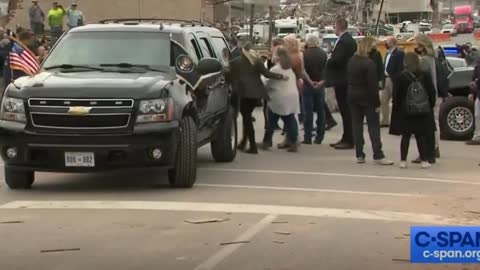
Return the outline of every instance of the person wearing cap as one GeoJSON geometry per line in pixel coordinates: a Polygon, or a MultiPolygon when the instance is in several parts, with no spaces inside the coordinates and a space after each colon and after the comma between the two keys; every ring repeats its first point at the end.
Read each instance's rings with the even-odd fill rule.
{"type": "Polygon", "coordinates": [[[67,9],[66,13],[67,17],[67,25],[69,29],[72,29],[76,27],[80,26],[84,24],[84,18],[83,13],[79,10],[77,9],[78,5],[76,3],[72,3],[71,7],[67,9]]]}
{"type": "Polygon", "coordinates": [[[48,24],[50,27],[52,37],[55,42],[62,34],[63,32],[64,17],[66,14],[66,12],[62,6],[57,3],[59,2],[53,2],[53,5],[48,14],[48,24]]]}
{"type": "Polygon", "coordinates": [[[31,29],[34,33],[34,34],[38,36],[43,34],[44,23],[45,17],[44,13],[40,6],[38,4],[38,0],[32,0],[32,5],[29,9],[29,18],[31,29]]]}

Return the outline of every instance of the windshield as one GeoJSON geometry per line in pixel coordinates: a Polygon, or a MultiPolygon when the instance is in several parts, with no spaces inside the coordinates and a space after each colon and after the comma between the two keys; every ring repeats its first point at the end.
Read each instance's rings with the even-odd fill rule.
{"type": "Polygon", "coordinates": [[[278,31],[279,34],[287,34],[294,33],[296,32],[296,28],[279,28],[278,31]]]}
{"type": "Polygon", "coordinates": [[[456,20],[460,20],[464,21],[469,19],[470,17],[470,15],[456,15],[456,20]]]}
{"type": "Polygon", "coordinates": [[[452,25],[444,25],[443,28],[446,29],[452,29],[455,27],[452,25]]]}
{"type": "Polygon", "coordinates": [[[139,32],[76,32],[67,34],[53,50],[45,61],[43,67],[49,67],[61,65],[90,66],[98,66],[104,64],[110,64],[127,63],[137,65],[144,65],[156,68],[165,69],[170,65],[170,41],[166,36],[159,33],[139,32]]]}

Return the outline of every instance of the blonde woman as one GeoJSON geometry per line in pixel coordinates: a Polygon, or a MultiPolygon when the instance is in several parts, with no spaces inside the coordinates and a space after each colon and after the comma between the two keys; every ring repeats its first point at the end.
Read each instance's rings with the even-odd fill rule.
{"type": "Polygon", "coordinates": [[[267,91],[261,79],[261,75],[267,78],[280,80],[283,79],[289,79],[280,74],[269,72],[264,65],[260,57],[256,52],[252,50],[252,46],[249,42],[242,45],[241,55],[235,59],[230,63],[230,72],[233,83],[240,99],[240,111],[243,121],[243,136],[239,144],[238,148],[248,154],[257,154],[258,152],[257,145],[255,139],[255,132],[253,124],[253,118],[252,114],[259,101],[267,96],[267,91]],[[247,151],[247,143],[251,144],[250,147],[247,151]]]}
{"type": "MultiPolygon", "coordinates": [[[[296,82],[297,88],[300,94],[299,96],[300,112],[298,116],[300,124],[304,122],[303,120],[304,109],[303,105],[302,96],[303,89],[305,84],[311,88],[316,88],[320,86],[311,80],[305,70],[304,63],[304,56],[301,50],[301,44],[294,34],[288,34],[284,39],[284,46],[290,58],[292,69],[296,77],[296,82]]],[[[279,144],[279,148],[286,148],[290,147],[291,142],[285,141],[283,143],[279,144]]]]}
{"type": "Polygon", "coordinates": [[[289,143],[288,152],[298,152],[298,145],[297,141],[298,137],[298,124],[295,115],[299,113],[300,109],[299,102],[299,94],[295,86],[296,82],[295,75],[292,69],[291,62],[288,52],[282,47],[276,49],[276,64],[270,71],[281,74],[289,80],[267,80],[266,84],[269,91],[269,95],[270,99],[268,103],[268,117],[270,121],[263,140],[263,148],[266,149],[272,147],[272,140],[276,124],[280,118],[283,120],[287,139],[289,143]]]}
{"type": "Polygon", "coordinates": [[[386,159],[382,149],[379,114],[380,102],[376,64],[369,57],[375,41],[372,37],[367,37],[359,43],[356,53],[349,61],[347,72],[348,87],[347,98],[350,107],[352,118],[352,124],[357,163],[365,163],[364,143],[363,130],[364,120],[366,117],[371,142],[374,154],[374,159],[377,164],[384,165],[393,165],[392,161],[386,159]]]}
{"type": "Polygon", "coordinates": [[[317,85],[309,78],[309,77],[305,70],[304,65],[304,56],[301,50],[301,43],[299,42],[294,34],[289,34],[284,39],[284,46],[287,51],[290,58],[292,64],[292,68],[296,76],[298,81],[297,86],[298,84],[299,91],[302,91],[303,83],[307,83],[313,86],[317,85]]]}
{"type": "MultiPolygon", "coordinates": [[[[448,96],[448,92],[443,94],[440,90],[437,84],[437,80],[436,63],[435,52],[432,41],[424,34],[418,34],[414,40],[414,45],[415,51],[420,58],[420,66],[423,71],[429,73],[436,92],[437,97],[443,96],[444,99],[448,96]]],[[[432,164],[436,163],[436,158],[440,157],[439,143],[440,139],[439,132],[439,121],[438,123],[439,110],[442,100],[437,98],[437,100],[434,109],[434,116],[435,121],[436,131],[432,137],[428,139],[428,158],[430,163],[432,164]]],[[[414,163],[421,163],[421,159],[420,157],[412,161],[414,163]]]]}

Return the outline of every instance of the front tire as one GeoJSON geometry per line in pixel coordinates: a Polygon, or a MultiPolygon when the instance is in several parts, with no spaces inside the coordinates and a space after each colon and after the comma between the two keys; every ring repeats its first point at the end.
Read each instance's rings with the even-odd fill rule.
{"type": "Polygon", "coordinates": [[[34,171],[16,169],[5,167],[4,171],[5,173],[5,180],[8,187],[13,190],[26,189],[30,189],[32,185],[34,182],[34,171]]]}
{"type": "Polygon", "coordinates": [[[196,129],[196,125],[191,117],[184,117],[180,123],[177,133],[177,152],[176,152],[174,168],[168,172],[170,186],[176,188],[192,188],[196,180],[196,172],[197,168],[196,164],[197,156],[196,129]]]}
{"type": "Polygon", "coordinates": [[[232,162],[235,158],[237,153],[238,135],[238,130],[236,118],[234,109],[230,107],[224,118],[218,127],[214,138],[211,144],[211,152],[213,157],[216,162],[232,162]]]}
{"type": "Polygon", "coordinates": [[[458,96],[447,99],[442,105],[440,109],[439,118],[441,133],[442,138],[453,140],[467,140],[472,138],[475,127],[475,123],[474,104],[465,97],[458,96]]]}

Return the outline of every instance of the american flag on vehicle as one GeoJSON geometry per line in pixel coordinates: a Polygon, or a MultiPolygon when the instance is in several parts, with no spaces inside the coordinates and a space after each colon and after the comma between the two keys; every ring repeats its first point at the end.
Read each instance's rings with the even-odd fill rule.
{"type": "Polygon", "coordinates": [[[17,70],[22,71],[31,76],[35,75],[39,70],[39,64],[35,56],[28,48],[23,45],[18,41],[14,39],[11,39],[11,49],[9,55],[9,62],[11,70],[17,70]]]}

